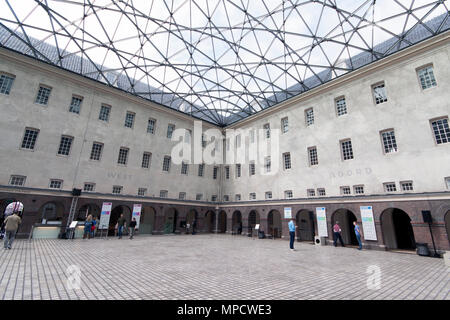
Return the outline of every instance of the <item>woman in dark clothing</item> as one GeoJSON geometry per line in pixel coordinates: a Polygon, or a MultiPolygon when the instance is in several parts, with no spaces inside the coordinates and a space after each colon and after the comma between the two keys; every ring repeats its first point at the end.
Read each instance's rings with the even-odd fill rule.
{"type": "Polygon", "coordinates": [[[130,235],[130,239],[134,239],[133,238],[135,232],[136,224],[137,226],[136,218],[133,217],[132,220],[129,225],[130,235]]]}

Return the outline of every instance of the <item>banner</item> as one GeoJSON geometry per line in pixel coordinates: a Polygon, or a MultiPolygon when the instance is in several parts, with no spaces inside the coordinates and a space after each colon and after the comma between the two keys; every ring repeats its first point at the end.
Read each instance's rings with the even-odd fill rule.
{"type": "Polygon", "coordinates": [[[100,230],[103,229],[108,229],[109,225],[110,217],[111,215],[112,203],[106,202],[104,202],[102,206],[102,208],[99,225],[98,229],[100,230]]]}
{"type": "Polygon", "coordinates": [[[322,207],[317,207],[316,210],[317,222],[319,237],[328,237],[328,233],[326,217],[326,208],[322,207]]]}
{"type": "Polygon", "coordinates": [[[141,214],[142,205],[140,204],[134,204],[133,207],[132,218],[136,218],[136,229],[139,229],[139,226],[141,214]]]}
{"type": "Polygon", "coordinates": [[[377,240],[376,230],[374,221],[373,214],[372,206],[360,206],[360,210],[361,214],[364,239],[367,240],[377,240]]]}
{"type": "Polygon", "coordinates": [[[287,219],[291,219],[292,217],[292,211],[291,207],[285,207],[284,210],[284,218],[287,219]]]}

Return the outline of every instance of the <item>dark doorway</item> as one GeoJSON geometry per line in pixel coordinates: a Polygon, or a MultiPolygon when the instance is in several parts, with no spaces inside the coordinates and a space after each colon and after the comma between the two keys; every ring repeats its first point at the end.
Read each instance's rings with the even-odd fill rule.
{"type": "Polygon", "coordinates": [[[236,211],[233,213],[232,220],[232,231],[237,234],[241,234],[242,232],[242,216],[240,211],[236,211]]]}
{"type": "Polygon", "coordinates": [[[333,213],[331,221],[332,222],[331,227],[333,228],[337,220],[341,230],[341,235],[345,245],[353,245],[358,246],[358,242],[354,231],[354,227],[353,222],[358,220],[352,211],[345,209],[338,209],[333,213]]]}
{"type": "Polygon", "coordinates": [[[87,216],[88,215],[92,215],[93,219],[95,217],[98,219],[100,219],[101,210],[100,209],[96,204],[86,204],[79,208],[76,218],[75,216],[75,220],[80,221],[85,221],[87,216]]]}
{"type": "Polygon", "coordinates": [[[214,231],[215,227],[216,220],[216,216],[215,212],[212,211],[208,211],[205,216],[205,232],[211,233],[214,231]]]}
{"type": "MultiPolygon", "coordinates": [[[[127,228],[131,219],[131,211],[127,206],[119,205],[112,210],[111,213],[109,224],[108,232],[108,236],[115,236],[116,234],[115,235],[116,230],[115,227],[121,214],[123,214],[125,219],[127,228]]],[[[123,232],[125,233],[128,231],[124,230],[123,232]]]]}
{"type": "Polygon", "coordinates": [[[221,211],[219,214],[218,225],[218,232],[221,233],[225,233],[227,229],[227,215],[225,211],[221,211]]]}
{"type": "Polygon", "coordinates": [[[297,232],[297,240],[300,241],[314,241],[315,232],[313,211],[303,210],[302,210],[297,213],[296,218],[296,222],[298,227],[297,232]]]}
{"type": "MultiPolygon", "coordinates": [[[[249,213],[248,222],[248,233],[252,235],[253,235],[256,224],[260,224],[260,217],[259,213],[255,210],[253,210],[249,213]]],[[[261,227],[260,225],[260,229],[261,231],[261,227]]]]}
{"type": "Polygon", "coordinates": [[[139,224],[139,234],[152,234],[155,224],[156,212],[154,208],[147,206],[145,206],[142,213],[139,224]]]}
{"type": "Polygon", "coordinates": [[[388,249],[393,249],[414,250],[416,246],[415,241],[413,229],[411,224],[411,220],[407,213],[402,210],[395,208],[385,209],[382,214],[380,220],[385,244],[388,249]]]}
{"type": "Polygon", "coordinates": [[[444,217],[445,223],[445,225],[447,236],[450,243],[450,209],[445,215],[445,219],[444,217]]]}
{"type": "Polygon", "coordinates": [[[164,233],[166,234],[175,233],[176,229],[178,214],[177,210],[173,208],[170,208],[166,210],[164,222],[164,233]]]}
{"type": "Polygon", "coordinates": [[[268,222],[268,235],[272,236],[274,238],[281,238],[282,236],[282,228],[281,215],[277,210],[273,210],[269,212],[268,217],[267,224],[268,222]]]}

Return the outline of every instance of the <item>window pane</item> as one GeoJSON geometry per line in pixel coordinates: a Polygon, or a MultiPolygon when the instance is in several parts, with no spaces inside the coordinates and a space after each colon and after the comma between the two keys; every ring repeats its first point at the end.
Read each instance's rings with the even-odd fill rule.
{"type": "Polygon", "coordinates": [[[74,97],[72,97],[71,103],[69,108],[69,112],[75,113],[78,114],[80,113],[81,106],[82,100],[82,98],[74,97]]]}
{"type": "Polygon", "coordinates": [[[40,86],[35,102],[39,104],[46,105],[47,105],[51,89],[46,87],[40,86]]]}
{"type": "Polygon", "coordinates": [[[3,74],[1,75],[0,76],[0,93],[3,94],[9,95],[14,79],[13,77],[3,74]]]}
{"type": "Polygon", "coordinates": [[[373,87],[373,91],[375,99],[376,104],[379,104],[387,101],[387,96],[385,87],[384,82],[383,84],[377,85],[373,87]]]}
{"type": "Polygon", "coordinates": [[[100,111],[99,116],[99,120],[106,121],[110,120],[109,119],[110,111],[110,107],[108,106],[102,105],[100,111]]]}
{"type": "Polygon", "coordinates": [[[394,131],[387,131],[382,133],[382,137],[384,149],[385,154],[386,153],[393,153],[398,151],[395,136],[394,131]]]}
{"type": "Polygon", "coordinates": [[[39,131],[36,129],[26,129],[25,132],[21,147],[25,149],[28,149],[33,150],[38,136],[39,131]]]}
{"type": "Polygon", "coordinates": [[[58,151],[58,155],[69,155],[73,139],[72,137],[62,136],[61,138],[60,145],[58,151]]]}
{"type": "Polygon", "coordinates": [[[426,89],[429,88],[434,87],[437,85],[432,66],[428,66],[419,70],[418,73],[422,89],[426,89]]]}
{"type": "Polygon", "coordinates": [[[439,144],[448,143],[450,140],[450,130],[447,117],[443,119],[440,119],[432,122],[432,127],[434,132],[436,143],[439,144]]]}

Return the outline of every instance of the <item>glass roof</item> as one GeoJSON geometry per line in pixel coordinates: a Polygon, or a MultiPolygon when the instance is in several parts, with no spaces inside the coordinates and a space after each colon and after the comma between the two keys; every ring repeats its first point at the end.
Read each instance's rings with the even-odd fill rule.
{"type": "Polygon", "coordinates": [[[449,29],[449,0],[318,0],[314,1],[294,0],[100,0],[0,0],[0,45],[174,109],[181,111],[221,126],[225,126],[322,84],[335,78],[449,29]]]}

